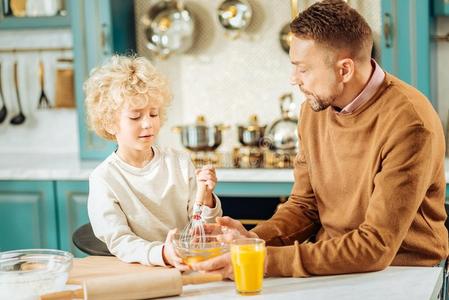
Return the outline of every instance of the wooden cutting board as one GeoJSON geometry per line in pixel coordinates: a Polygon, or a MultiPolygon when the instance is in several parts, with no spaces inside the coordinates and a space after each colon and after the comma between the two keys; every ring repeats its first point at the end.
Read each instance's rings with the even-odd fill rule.
{"type": "Polygon", "coordinates": [[[115,257],[107,256],[89,256],[84,258],[75,258],[73,262],[73,267],[69,274],[69,278],[67,284],[82,284],[87,279],[89,279],[107,276],[119,275],[131,273],[135,274],[143,272],[152,272],[156,276],[160,273],[173,273],[174,269],[169,269],[162,267],[145,266],[137,263],[124,263],[115,257]]]}
{"type": "Polygon", "coordinates": [[[153,267],[136,264],[130,264],[122,262],[115,257],[95,256],[90,256],[82,259],[74,259],[73,263],[73,267],[69,274],[68,284],[78,284],[82,288],[75,290],[68,290],[41,295],[41,299],[52,300],[82,299],[97,300],[107,300],[144,299],[178,295],[182,293],[182,286],[188,284],[197,284],[222,280],[221,274],[191,274],[183,275],[177,270],[173,268],[153,267]]]}

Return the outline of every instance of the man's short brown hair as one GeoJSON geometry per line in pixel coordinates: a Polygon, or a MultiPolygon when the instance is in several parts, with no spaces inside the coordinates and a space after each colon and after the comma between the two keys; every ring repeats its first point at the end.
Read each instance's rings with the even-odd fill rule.
{"type": "Polygon", "coordinates": [[[354,9],[349,6],[345,1],[339,0],[325,0],[314,4],[302,12],[291,22],[290,27],[293,34],[299,38],[311,39],[333,49],[341,49],[348,50],[352,58],[361,58],[370,54],[373,43],[371,29],[363,17],[354,9]]]}

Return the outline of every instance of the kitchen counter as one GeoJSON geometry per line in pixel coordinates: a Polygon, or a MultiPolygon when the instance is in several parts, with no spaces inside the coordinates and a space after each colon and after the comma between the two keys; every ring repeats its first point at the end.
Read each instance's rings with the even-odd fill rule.
{"type": "MultiPolygon", "coordinates": [[[[354,274],[331,276],[321,276],[306,278],[265,278],[262,294],[251,296],[251,299],[327,299],[370,299],[411,300],[415,299],[419,300],[436,299],[442,285],[442,268],[436,267],[389,267],[383,271],[359,274],[354,274]]],[[[183,293],[180,297],[186,299],[227,299],[243,299],[235,292],[234,283],[230,281],[195,285],[191,285],[183,287],[183,293]]]]}
{"type": "MultiPolygon", "coordinates": [[[[35,154],[31,155],[21,154],[0,154],[0,180],[87,180],[91,172],[101,161],[81,161],[76,154],[35,154]]],[[[292,169],[217,169],[218,182],[293,182],[293,173],[292,169]]],[[[446,182],[449,183],[449,160],[447,157],[445,162],[446,176],[446,182]]]]}
{"type": "MultiPolygon", "coordinates": [[[[101,161],[81,161],[76,154],[52,154],[54,155],[42,154],[27,155],[21,154],[0,154],[0,180],[88,180],[89,175],[92,171],[101,161]]],[[[217,169],[218,182],[293,182],[293,174],[292,169],[217,169]]]]}

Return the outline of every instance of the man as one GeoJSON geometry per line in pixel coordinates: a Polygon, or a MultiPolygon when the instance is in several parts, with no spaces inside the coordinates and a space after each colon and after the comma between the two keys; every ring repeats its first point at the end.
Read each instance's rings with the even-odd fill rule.
{"type": "MultiPolygon", "coordinates": [[[[435,266],[448,255],[448,234],[444,224],[446,217],[444,206],[445,188],[444,163],[444,135],[438,116],[427,99],[418,91],[390,74],[386,74],[370,56],[373,43],[371,29],[361,15],[343,1],[323,1],[313,5],[299,15],[290,25],[294,35],[291,45],[290,56],[293,67],[292,83],[297,84],[308,100],[301,108],[298,131],[301,145],[294,167],[295,182],[289,200],[270,219],[247,232],[240,223],[229,218],[218,218],[217,223],[238,230],[242,236],[263,238],[268,245],[266,272],[268,276],[306,276],[363,272],[381,270],[390,265],[423,266],[435,266]]],[[[196,270],[218,271],[229,277],[232,271],[229,254],[193,265],[196,270]]]]}

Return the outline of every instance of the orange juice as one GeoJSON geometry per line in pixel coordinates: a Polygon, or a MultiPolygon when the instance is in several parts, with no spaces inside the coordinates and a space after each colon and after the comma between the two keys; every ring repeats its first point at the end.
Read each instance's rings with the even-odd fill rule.
{"type": "Polygon", "coordinates": [[[216,247],[218,248],[202,249],[195,249],[190,251],[189,255],[183,258],[183,262],[188,265],[206,260],[220,255],[223,253],[223,249],[216,247]]]}
{"type": "Polygon", "coordinates": [[[251,294],[260,292],[262,289],[264,270],[264,264],[266,253],[265,244],[263,240],[257,239],[239,239],[232,242],[231,247],[231,258],[233,267],[235,284],[238,292],[244,294],[251,294]]]}

